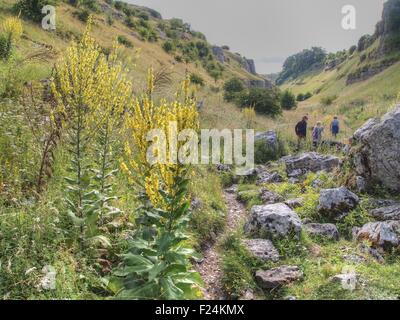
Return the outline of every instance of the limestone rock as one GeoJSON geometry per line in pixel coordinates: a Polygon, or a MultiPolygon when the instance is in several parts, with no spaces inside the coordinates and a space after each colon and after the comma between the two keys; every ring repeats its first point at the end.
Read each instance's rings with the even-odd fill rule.
{"type": "Polygon", "coordinates": [[[345,216],[349,211],[353,209],[358,205],[359,201],[358,196],[350,191],[344,187],[329,189],[325,189],[321,190],[320,195],[318,208],[317,208],[320,214],[327,216],[333,219],[339,219],[345,216]]]}
{"type": "Polygon", "coordinates": [[[245,226],[245,231],[250,234],[259,236],[263,238],[282,238],[290,236],[300,237],[302,226],[301,220],[296,213],[285,204],[281,203],[259,206],[252,207],[249,219],[245,226]]]}
{"type": "Polygon", "coordinates": [[[256,272],[256,280],[260,286],[264,289],[272,289],[280,287],[303,278],[303,272],[296,266],[283,266],[266,271],[260,270],[256,272]]]}
{"type": "Polygon", "coordinates": [[[272,204],[284,201],[284,198],[278,194],[269,190],[266,188],[261,188],[260,193],[260,197],[264,204],[272,204]]]}
{"type": "Polygon", "coordinates": [[[304,230],[308,232],[309,234],[326,238],[332,240],[338,241],[339,239],[339,233],[337,227],[333,224],[325,224],[312,223],[308,224],[304,224],[304,230]]]}
{"type": "Polygon", "coordinates": [[[365,224],[358,232],[356,236],[356,240],[360,242],[366,240],[370,242],[374,247],[379,247],[385,249],[390,249],[394,247],[398,247],[400,244],[400,221],[390,220],[392,221],[377,222],[373,222],[365,224]]]}
{"type": "Polygon", "coordinates": [[[246,239],[242,241],[244,242],[243,243],[248,250],[250,252],[256,257],[264,261],[270,261],[277,262],[279,259],[279,253],[270,240],[262,239],[246,239]]]}
{"type": "Polygon", "coordinates": [[[375,219],[380,221],[395,220],[400,220],[400,204],[396,204],[390,206],[374,209],[369,212],[375,219]]]}
{"type": "Polygon", "coordinates": [[[289,177],[295,177],[299,176],[299,169],[303,174],[309,171],[316,172],[324,170],[329,172],[340,165],[340,161],[339,158],[331,155],[324,155],[314,152],[310,152],[299,155],[282,158],[286,166],[286,170],[289,177]],[[297,172],[296,176],[293,175],[293,172],[297,172]]]}
{"type": "Polygon", "coordinates": [[[302,198],[297,198],[293,199],[290,199],[286,201],[285,200],[285,204],[289,206],[292,209],[294,209],[302,206],[304,202],[304,199],[302,198]]]}
{"type": "Polygon", "coordinates": [[[400,191],[400,104],[393,111],[388,113],[379,120],[373,119],[368,121],[367,123],[354,133],[353,161],[355,169],[358,174],[366,179],[368,183],[373,184],[380,183],[385,187],[394,191],[400,191]]]}

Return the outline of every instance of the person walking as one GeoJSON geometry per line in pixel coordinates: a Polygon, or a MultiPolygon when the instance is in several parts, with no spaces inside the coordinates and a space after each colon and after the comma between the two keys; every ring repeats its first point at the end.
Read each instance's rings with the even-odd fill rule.
{"type": "Polygon", "coordinates": [[[336,139],[336,138],[338,134],[340,129],[339,126],[340,126],[339,121],[337,116],[336,115],[331,123],[330,127],[332,136],[336,139]]]}
{"type": "Polygon", "coordinates": [[[302,143],[302,142],[306,140],[307,134],[307,125],[308,117],[306,116],[304,116],[301,121],[296,124],[295,129],[296,134],[298,139],[298,149],[300,150],[302,143]]]}
{"type": "Polygon", "coordinates": [[[316,148],[317,148],[320,143],[321,143],[323,131],[324,131],[324,127],[323,127],[321,122],[317,122],[316,126],[313,128],[312,135],[313,147],[316,148]]]}

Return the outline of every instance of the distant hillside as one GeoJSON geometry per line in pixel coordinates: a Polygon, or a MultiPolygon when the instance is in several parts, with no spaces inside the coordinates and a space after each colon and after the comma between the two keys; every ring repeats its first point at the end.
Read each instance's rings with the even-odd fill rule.
{"type": "Polygon", "coordinates": [[[329,95],[338,95],[342,96],[350,93],[355,95],[363,93],[364,97],[369,93],[373,95],[394,95],[398,92],[399,86],[393,77],[399,69],[398,62],[400,58],[400,0],[390,0],[385,3],[381,21],[376,26],[375,34],[362,36],[357,44],[348,49],[334,53],[326,53],[320,48],[313,48],[309,50],[305,50],[288,58],[285,62],[282,71],[275,82],[285,88],[289,88],[298,94],[309,92],[318,97],[329,95]],[[390,81],[385,82],[386,77],[390,81]],[[381,77],[376,78],[379,73],[381,77]],[[367,85],[366,80],[370,80],[367,85]]]}

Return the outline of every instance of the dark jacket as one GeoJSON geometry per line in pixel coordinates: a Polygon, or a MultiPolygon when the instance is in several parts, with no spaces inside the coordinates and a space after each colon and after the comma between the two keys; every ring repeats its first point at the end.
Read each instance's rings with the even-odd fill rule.
{"type": "Polygon", "coordinates": [[[307,122],[305,120],[301,120],[303,121],[298,122],[295,128],[296,134],[298,136],[302,137],[306,137],[307,133],[307,122]]]}

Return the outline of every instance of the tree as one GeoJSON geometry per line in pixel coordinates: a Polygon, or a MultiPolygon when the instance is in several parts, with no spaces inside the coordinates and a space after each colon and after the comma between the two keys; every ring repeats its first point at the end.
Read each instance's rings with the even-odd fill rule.
{"type": "Polygon", "coordinates": [[[246,92],[240,94],[238,98],[238,103],[241,108],[245,108],[249,106],[254,107],[255,111],[259,113],[271,116],[275,116],[280,115],[282,111],[280,103],[280,99],[279,94],[276,90],[268,90],[261,88],[251,88],[246,92]]]}
{"type": "Polygon", "coordinates": [[[239,93],[243,92],[245,88],[243,83],[240,79],[236,78],[233,78],[224,83],[224,98],[227,102],[231,102],[235,100],[238,96],[239,93]]]}
{"type": "Polygon", "coordinates": [[[296,102],[296,98],[294,94],[288,90],[286,90],[282,93],[281,98],[281,106],[283,109],[290,110],[296,108],[297,104],[296,102]]]}

